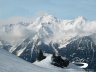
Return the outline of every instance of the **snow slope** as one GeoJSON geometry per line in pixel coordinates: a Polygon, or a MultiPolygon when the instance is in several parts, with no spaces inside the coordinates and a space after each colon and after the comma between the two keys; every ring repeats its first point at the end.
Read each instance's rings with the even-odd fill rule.
{"type": "MultiPolygon", "coordinates": [[[[69,69],[70,70],[64,69],[55,69],[57,68],[53,69],[50,69],[45,67],[45,68],[40,66],[40,67],[27,62],[11,54],[0,48],[0,72],[73,72],[71,71],[75,72],[76,71],[77,72],[77,70],[69,69]]],[[[45,64],[45,66],[46,66],[46,65],[45,64]]],[[[79,72],[79,71],[78,70],[78,72],[79,72]]],[[[81,71],[80,70],[80,72],[81,72],[81,71]]]]}
{"type": "MultiPolygon", "coordinates": [[[[34,64],[41,67],[50,69],[61,70],[62,68],[58,67],[55,66],[51,64],[51,56],[53,56],[49,54],[47,57],[46,59],[45,57],[45,59],[41,61],[37,61],[32,64],[34,64]]],[[[77,66],[71,63],[68,65],[68,67],[63,68],[65,70],[69,70],[67,69],[71,70],[70,69],[75,71],[76,70],[84,72],[86,72],[82,69],[81,69],[77,66]]]]}
{"type": "MultiPolygon", "coordinates": [[[[32,63],[25,62],[27,61],[22,60],[19,58],[11,54],[6,52],[5,50],[1,49],[0,50],[0,72],[33,72],[31,71],[35,72],[39,72],[43,71],[44,70],[44,69],[31,64],[32,63]],[[37,68],[38,68],[38,69],[37,70],[37,68]],[[39,71],[39,69],[40,69],[40,70],[39,71]],[[43,70],[42,70],[42,69],[43,69],[43,70]]],[[[45,70],[46,70],[46,69],[45,68],[45,70]]]]}

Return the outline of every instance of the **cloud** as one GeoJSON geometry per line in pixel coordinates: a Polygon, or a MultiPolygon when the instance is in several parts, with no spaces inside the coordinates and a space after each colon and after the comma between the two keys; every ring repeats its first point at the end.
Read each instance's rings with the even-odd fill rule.
{"type": "Polygon", "coordinates": [[[16,17],[12,17],[4,20],[0,20],[0,27],[1,25],[12,24],[16,24],[20,22],[26,22],[24,23],[29,22],[29,23],[33,20],[33,16],[32,18],[25,17],[17,16],[16,17]]]}
{"type": "Polygon", "coordinates": [[[26,27],[27,26],[23,26],[22,24],[22,26],[19,24],[17,23],[21,22],[28,23],[26,22],[31,23],[32,22],[32,18],[22,17],[16,16],[18,17],[12,17],[5,20],[0,20],[0,40],[2,40],[6,41],[10,43],[16,43],[16,42],[26,38],[29,33],[30,35],[29,31],[30,32],[26,27]],[[10,24],[12,24],[14,25],[10,27],[10,24]]]}
{"type": "MultiPolygon", "coordinates": [[[[23,40],[30,35],[34,35],[35,31],[38,31],[39,33],[39,28],[42,27],[41,24],[42,26],[42,24],[38,22],[34,22],[39,24],[33,25],[32,24],[35,20],[35,19],[33,16],[32,18],[22,17],[16,16],[18,17],[12,17],[8,19],[4,20],[0,20],[0,40],[8,41],[9,42],[13,44],[14,42],[14,44],[23,40]],[[21,22],[28,23],[28,26],[24,25],[26,26],[17,23],[21,22]],[[14,24],[14,26],[13,27],[9,29],[10,28],[5,28],[6,25],[10,27],[10,24],[14,24]],[[11,30],[7,32],[6,32],[5,29],[11,30]],[[31,29],[27,28],[31,25],[31,29]],[[40,24],[40,27],[39,26],[40,24]]],[[[46,37],[45,36],[46,43],[48,40],[48,43],[51,41],[57,42],[55,41],[62,42],[62,38],[64,41],[68,41],[67,40],[72,38],[73,37],[77,35],[82,35],[80,34],[85,35],[95,33],[96,33],[96,21],[89,21],[85,20],[85,21],[82,25],[81,23],[83,22],[79,22],[83,20],[81,19],[74,19],[72,20],[65,20],[65,22],[62,21],[64,20],[59,20],[62,22],[54,24],[49,26],[49,23],[48,26],[49,28],[47,29],[50,29],[53,33],[53,35],[51,35],[53,37],[49,37],[51,36],[49,35],[48,39],[47,39],[47,35],[45,35],[46,37]]],[[[48,34],[49,33],[45,33],[47,32],[46,29],[45,30],[41,32],[43,34],[42,32],[46,32],[44,33],[46,34],[48,34]]],[[[40,14],[41,16],[46,14],[42,12],[40,14]]],[[[54,23],[53,21],[52,23],[54,23]]],[[[46,24],[45,26],[47,26],[46,24]]]]}

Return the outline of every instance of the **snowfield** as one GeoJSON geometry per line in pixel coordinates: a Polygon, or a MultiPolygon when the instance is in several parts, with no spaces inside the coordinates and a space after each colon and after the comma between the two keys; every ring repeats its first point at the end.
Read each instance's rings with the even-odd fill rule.
{"type": "MultiPolygon", "coordinates": [[[[85,72],[80,69],[79,70],[77,69],[63,69],[52,66],[47,62],[45,60],[46,64],[45,64],[44,61],[40,62],[41,64],[38,64],[37,62],[37,66],[28,62],[25,61],[13,55],[2,49],[0,49],[0,72],[85,72]],[[43,62],[44,64],[42,64],[43,62]]],[[[49,57],[47,59],[51,57],[49,55],[49,57]]],[[[49,61],[48,59],[47,61],[49,61]]]]}

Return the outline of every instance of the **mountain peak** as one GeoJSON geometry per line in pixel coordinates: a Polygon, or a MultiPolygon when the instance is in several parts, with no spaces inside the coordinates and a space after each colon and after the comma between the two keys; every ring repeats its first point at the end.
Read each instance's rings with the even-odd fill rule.
{"type": "Polygon", "coordinates": [[[84,21],[82,22],[86,21],[86,18],[82,16],[77,16],[79,17],[75,18],[75,21],[84,21]]]}
{"type": "Polygon", "coordinates": [[[85,18],[82,16],[78,16],[78,17],[74,19],[74,24],[77,26],[81,26],[86,24],[86,18],[85,18]]]}
{"type": "Polygon", "coordinates": [[[36,21],[44,23],[54,22],[57,21],[57,18],[51,15],[46,14],[44,15],[43,15],[39,17],[37,17],[36,21]]]}

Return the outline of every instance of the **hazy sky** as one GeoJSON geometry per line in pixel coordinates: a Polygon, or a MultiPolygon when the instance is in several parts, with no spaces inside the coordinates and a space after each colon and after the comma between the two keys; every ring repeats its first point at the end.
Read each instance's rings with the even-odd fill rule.
{"type": "Polygon", "coordinates": [[[90,20],[96,20],[96,0],[0,0],[0,19],[4,19],[17,16],[30,17],[34,16],[43,12],[47,12],[47,13],[55,16],[59,18],[70,19],[74,18],[78,16],[84,16],[86,18],[90,20]]]}

